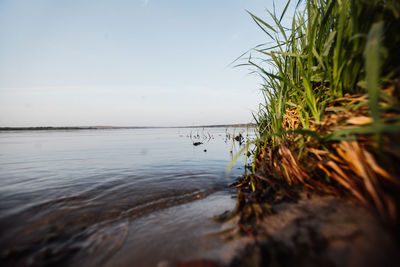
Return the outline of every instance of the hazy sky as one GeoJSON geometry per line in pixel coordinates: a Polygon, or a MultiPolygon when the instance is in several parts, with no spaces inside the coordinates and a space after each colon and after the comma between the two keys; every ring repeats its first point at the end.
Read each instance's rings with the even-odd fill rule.
{"type": "MultiPolygon", "coordinates": [[[[255,110],[262,98],[259,90],[261,81],[246,68],[234,68],[228,65],[237,57],[250,48],[266,41],[265,35],[257,27],[245,10],[266,17],[265,8],[272,9],[272,0],[146,0],[0,0],[0,126],[58,126],[89,125],[152,126],[195,125],[251,122],[251,112],[255,110]]],[[[276,1],[277,10],[283,10],[284,1],[276,1]]]]}

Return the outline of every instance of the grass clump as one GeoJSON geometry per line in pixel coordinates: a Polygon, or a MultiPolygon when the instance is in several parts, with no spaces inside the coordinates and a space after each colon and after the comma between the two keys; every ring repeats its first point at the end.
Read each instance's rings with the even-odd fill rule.
{"type": "Polygon", "coordinates": [[[251,66],[263,79],[262,91],[265,99],[254,117],[257,124],[259,135],[256,141],[251,175],[246,174],[240,184],[263,195],[267,188],[276,188],[277,184],[287,187],[300,187],[310,190],[332,194],[350,196],[375,209],[386,222],[396,222],[398,215],[400,184],[399,176],[400,140],[400,102],[400,4],[395,0],[301,0],[296,3],[296,11],[289,27],[284,23],[290,0],[279,16],[274,10],[267,13],[275,24],[270,24],[259,16],[249,12],[250,16],[272,42],[258,46],[251,51],[246,63],[240,65],[251,66]]]}

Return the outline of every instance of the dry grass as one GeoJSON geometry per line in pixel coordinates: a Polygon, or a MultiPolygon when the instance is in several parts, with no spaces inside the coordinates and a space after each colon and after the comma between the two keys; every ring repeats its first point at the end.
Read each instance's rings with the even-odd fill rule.
{"type": "MultiPolygon", "coordinates": [[[[276,187],[277,181],[284,181],[290,186],[302,186],[306,189],[336,195],[349,196],[376,210],[386,222],[396,223],[398,215],[398,201],[400,189],[399,169],[396,163],[400,162],[399,156],[400,152],[394,145],[397,141],[387,137],[383,139],[383,151],[376,150],[378,145],[372,135],[358,135],[357,139],[334,141],[322,143],[310,137],[300,150],[298,142],[304,137],[296,133],[290,133],[281,139],[280,143],[274,146],[267,142],[261,144],[258,148],[255,158],[255,168],[257,172],[252,175],[253,179],[262,181],[276,187]]],[[[371,124],[373,120],[370,116],[368,106],[368,95],[347,95],[330,102],[326,109],[324,119],[319,123],[310,120],[310,128],[322,136],[345,129],[371,124]]],[[[287,132],[298,129],[300,121],[297,109],[287,109],[282,125],[287,132]]],[[[396,116],[396,112],[389,110],[381,115],[387,119],[396,116]]],[[[393,96],[395,86],[390,86],[384,91],[393,96]]],[[[393,105],[393,98],[389,101],[382,101],[381,105],[393,105]]],[[[250,184],[252,179],[247,179],[250,184]]]]}

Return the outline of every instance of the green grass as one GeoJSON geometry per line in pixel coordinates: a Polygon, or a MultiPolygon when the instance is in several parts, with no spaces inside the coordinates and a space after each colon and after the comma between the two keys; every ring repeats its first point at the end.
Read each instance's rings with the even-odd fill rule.
{"type": "MultiPolygon", "coordinates": [[[[368,94],[370,112],[374,123],[368,128],[378,137],[387,131],[399,130],[400,122],[390,122],[390,128],[380,115],[383,108],[379,103],[382,96],[382,88],[400,75],[400,4],[395,0],[308,0],[295,3],[289,1],[281,14],[276,14],[275,10],[267,12],[272,24],[249,11],[251,17],[261,30],[265,33],[270,45],[260,45],[252,50],[244,65],[250,65],[263,79],[263,88],[264,102],[260,104],[260,109],[254,116],[261,136],[275,143],[281,139],[285,132],[283,127],[284,115],[289,107],[297,110],[300,123],[299,128],[289,130],[303,130],[305,134],[310,128],[310,123],[319,124],[324,118],[326,106],[333,100],[348,94],[368,94]],[[290,25],[282,25],[290,4],[296,4],[297,8],[290,25]]],[[[362,127],[352,130],[352,134],[361,133],[367,131],[362,127]]],[[[340,139],[344,136],[337,133],[333,136],[340,139]]],[[[393,109],[400,109],[396,105],[393,109]]]]}
{"type": "Polygon", "coordinates": [[[252,49],[242,65],[249,66],[262,78],[262,91],[264,98],[257,113],[253,115],[258,128],[259,135],[257,139],[243,147],[239,153],[247,152],[250,144],[255,144],[251,174],[245,172],[240,186],[260,197],[271,188],[277,196],[281,190],[294,185],[301,185],[309,190],[338,195],[348,194],[364,204],[375,208],[385,221],[395,222],[400,216],[400,184],[399,180],[400,142],[399,137],[400,131],[400,2],[393,0],[298,0],[292,3],[288,1],[282,13],[278,14],[273,10],[267,12],[268,20],[249,12],[256,25],[264,32],[267,42],[252,49]],[[289,5],[296,5],[296,11],[289,24],[286,19],[289,5]]]}

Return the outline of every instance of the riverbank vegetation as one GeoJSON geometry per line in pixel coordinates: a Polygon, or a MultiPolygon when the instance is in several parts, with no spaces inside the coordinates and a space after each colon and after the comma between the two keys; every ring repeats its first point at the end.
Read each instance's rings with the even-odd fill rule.
{"type": "Polygon", "coordinates": [[[297,189],[351,198],[373,209],[387,223],[394,226],[398,220],[400,191],[400,102],[400,3],[395,0],[306,0],[297,2],[296,10],[291,23],[285,24],[290,0],[281,14],[271,11],[267,14],[275,24],[269,24],[263,15],[248,13],[270,41],[249,51],[246,63],[240,65],[250,66],[263,79],[262,90],[265,100],[254,117],[259,131],[254,150],[246,153],[254,158],[248,171],[235,186],[240,188],[238,209],[246,209],[242,216],[244,220],[267,213],[255,205],[245,205],[255,200],[275,202],[292,196],[297,189]]]}

